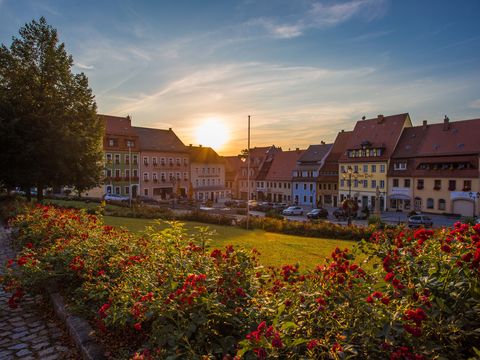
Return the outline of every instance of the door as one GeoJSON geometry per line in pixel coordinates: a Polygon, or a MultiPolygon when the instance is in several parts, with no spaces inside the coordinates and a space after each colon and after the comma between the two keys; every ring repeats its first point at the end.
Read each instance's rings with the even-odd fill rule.
{"type": "Polygon", "coordinates": [[[463,200],[457,200],[454,202],[453,209],[453,213],[455,214],[459,214],[463,216],[473,216],[473,210],[474,205],[472,201],[461,199],[463,200]]]}

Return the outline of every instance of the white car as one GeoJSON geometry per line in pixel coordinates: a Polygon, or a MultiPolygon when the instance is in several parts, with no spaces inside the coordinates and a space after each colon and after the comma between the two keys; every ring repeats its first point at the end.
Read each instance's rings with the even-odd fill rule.
{"type": "Polygon", "coordinates": [[[286,215],[303,215],[304,211],[301,207],[297,206],[291,206],[281,212],[283,213],[281,214],[286,215]]]}
{"type": "Polygon", "coordinates": [[[115,194],[106,194],[104,198],[105,201],[129,201],[129,197],[128,196],[124,196],[115,194]]]}

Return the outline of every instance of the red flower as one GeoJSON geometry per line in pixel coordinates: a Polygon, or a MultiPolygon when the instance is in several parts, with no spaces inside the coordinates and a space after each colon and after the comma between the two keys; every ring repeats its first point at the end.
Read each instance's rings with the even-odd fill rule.
{"type": "Polygon", "coordinates": [[[406,331],[416,337],[420,337],[422,335],[422,331],[420,327],[416,326],[415,327],[407,324],[403,326],[405,330],[406,331]]]}
{"type": "Polygon", "coordinates": [[[134,326],[135,330],[139,331],[143,330],[142,329],[141,323],[135,323],[134,326]]]}
{"type": "Polygon", "coordinates": [[[390,298],[386,296],[382,298],[381,301],[383,304],[388,305],[390,301],[390,298]]]}
{"type": "Polygon", "coordinates": [[[30,242],[26,244],[26,247],[30,249],[34,248],[33,247],[33,244],[30,242]]]}
{"type": "Polygon", "coordinates": [[[445,244],[441,246],[441,250],[447,253],[450,253],[451,251],[451,247],[449,245],[445,244]]]}
{"type": "Polygon", "coordinates": [[[376,298],[380,298],[384,295],[380,292],[378,291],[374,291],[376,292],[372,293],[372,296],[376,298]]]}
{"type": "Polygon", "coordinates": [[[267,358],[267,353],[265,349],[263,348],[258,348],[253,350],[256,355],[258,359],[263,360],[267,358]]]}
{"type": "Polygon", "coordinates": [[[313,339],[309,341],[307,345],[307,349],[311,350],[318,346],[318,341],[315,339],[313,339]]]}
{"type": "Polygon", "coordinates": [[[280,337],[279,333],[275,333],[274,338],[273,338],[271,343],[272,347],[277,348],[282,348],[283,346],[283,344],[280,337]]]}
{"type": "Polygon", "coordinates": [[[389,282],[393,279],[395,275],[391,272],[390,272],[388,273],[387,273],[384,279],[385,279],[385,281],[389,282]]]}
{"type": "Polygon", "coordinates": [[[373,303],[374,300],[372,296],[368,296],[366,299],[366,302],[371,303],[373,303]]]}
{"type": "Polygon", "coordinates": [[[340,344],[339,345],[337,341],[336,343],[334,343],[331,349],[332,352],[334,353],[338,352],[342,352],[343,350],[343,349],[340,344]]]}

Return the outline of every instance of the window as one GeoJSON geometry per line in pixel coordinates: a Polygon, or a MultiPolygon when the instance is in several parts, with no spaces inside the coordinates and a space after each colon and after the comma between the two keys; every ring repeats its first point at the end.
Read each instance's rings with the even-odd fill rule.
{"type": "Polygon", "coordinates": [[[303,199],[305,204],[307,202],[306,198],[308,197],[304,196],[303,199]]]}
{"type": "Polygon", "coordinates": [[[125,194],[128,195],[129,195],[130,191],[130,187],[129,186],[125,186],[124,189],[125,194]]]}
{"type": "Polygon", "coordinates": [[[380,166],[380,173],[385,173],[385,166],[386,165],[382,164],[380,166]]]}
{"type": "Polygon", "coordinates": [[[311,200],[308,202],[313,203],[313,196],[310,196],[309,200],[311,200]]]}
{"type": "Polygon", "coordinates": [[[120,188],[121,187],[117,186],[115,188],[115,194],[120,195],[120,188]]]}
{"type": "Polygon", "coordinates": [[[393,187],[399,187],[399,179],[393,179],[393,187]]]}
{"type": "Polygon", "coordinates": [[[133,178],[138,178],[138,170],[134,169],[133,172],[133,178]]]}
{"type": "Polygon", "coordinates": [[[405,162],[396,162],[398,163],[394,163],[394,170],[406,170],[407,168],[407,163],[405,162]]]}
{"type": "Polygon", "coordinates": [[[137,155],[133,155],[133,164],[136,165],[138,164],[138,156],[137,155]]]}
{"type": "Polygon", "coordinates": [[[111,153],[107,153],[106,155],[106,159],[107,163],[111,163],[112,161],[112,155],[111,153]]]}
{"type": "Polygon", "coordinates": [[[427,201],[427,208],[429,209],[433,209],[434,207],[434,200],[432,198],[428,198],[427,201]]]}
{"type": "Polygon", "coordinates": [[[158,180],[157,175],[157,174],[155,171],[152,175],[152,179],[155,181],[157,181],[158,180]]]}
{"type": "Polygon", "coordinates": [[[120,154],[115,154],[115,164],[118,164],[116,165],[120,164],[120,154]]]}
{"type": "Polygon", "coordinates": [[[126,145],[129,149],[130,148],[135,146],[135,141],[131,140],[126,140],[126,145]]]}
{"type": "Polygon", "coordinates": [[[342,179],[341,181],[340,179],[340,186],[343,187],[344,187],[345,183],[346,182],[342,179]]]}
{"type": "Polygon", "coordinates": [[[144,165],[147,165],[148,167],[149,162],[148,161],[148,157],[143,157],[143,161],[144,165]]]}
{"type": "Polygon", "coordinates": [[[344,173],[345,171],[345,166],[342,165],[340,168],[341,168],[341,173],[344,173]]]}
{"type": "Polygon", "coordinates": [[[106,177],[109,178],[113,177],[112,176],[112,171],[111,169],[107,169],[106,173],[106,177]]]}
{"type": "Polygon", "coordinates": [[[183,175],[184,180],[188,180],[188,176],[187,172],[184,172],[183,175]]]}
{"type": "Polygon", "coordinates": [[[376,180],[372,180],[371,183],[371,188],[376,188],[377,184],[376,186],[376,180]]]}
{"type": "Polygon", "coordinates": [[[366,188],[368,187],[368,180],[363,180],[363,187],[366,188]]]}
{"type": "Polygon", "coordinates": [[[148,196],[149,194],[149,190],[150,189],[146,188],[144,190],[144,196],[148,196]]]}
{"type": "Polygon", "coordinates": [[[184,157],[183,162],[185,166],[188,165],[188,160],[189,159],[185,158],[184,157]]]}
{"type": "Polygon", "coordinates": [[[363,165],[363,171],[364,173],[368,173],[368,165],[363,165]]]}
{"type": "Polygon", "coordinates": [[[417,188],[418,190],[422,190],[424,187],[424,180],[422,179],[418,179],[417,182],[417,188]]]}
{"type": "Polygon", "coordinates": [[[358,181],[356,178],[354,181],[354,187],[357,188],[358,186],[358,181]]]}
{"type": "Polygon", "coordinates": [[[454,180],[449,180],[449,184],[448,189],[450,191],[455,191],[456,187],[456,181],[454,180]]]}
{"type": "Polygon", "coordinates": [[[148,181],[149,180],[149,176],[148,173],[144,173],[143,176],[144,181],[148,181]]]}
{"type": "Polygon", "coordinates": [[[380,188],[383,189],[385,188],[385,181],[384,180],[380,180],[380,188]]]}
{"type": "Polygon", "coordinates": [[[157,157],[152,157],[152,164],[155,166],[157,166],[157,157]]]}
{"type": "Polygon", "coordinates": [[[435,179],[434,182],[434,188],[432,189],[436,190],[440,190],[441,188],[441,180],[439,179],[435,179]]]}
{"type": "Polygon", "coordinates": [[[165,164],[166,160],[163,156],[161,159],[160,157],[160,163],[163,167],[165,164]]]}
{"type": "Polygon", "coordinates": [[[109,147],[112,147],[117,146],[117,140],[112,138],[109,138],[107,141],[109,147]]]}
{"type": "Polygon", "coordinates": [[[296,182],[295,187],[295,189],[298,190],[298,184],[296,182]]]}
{"type": "Polygon", "coordinates": [[[307,188],[307,184],[303,184],[303,189],[306,190],[307,188]]]}
{"type": "Polygon", "coordinates": [[[354,172],[358,173],[358,165],[354,165],[354,172]]]}
{"type": "Polygon", "coordinates": [[[176,162],[177,166],[180,166],[181,164],[181,159],[180,158],[176,158],[176,162]]]}
{"type": "Polygon", "coordinates": [[[371,171],[372,173],[376,173],[376,165],[371,165],[371,171]]]}
{"type": "Polygon", "coordinates": [[[464,180],[463,192],[464,191],[471,191],[471,180],[464,180]]]}
{"type": "Polygon", "coordinates": [[[130,171],[131,170],[127,169],[125,171],[125,179],[128,180],[129,180],[130,176],[130,171]]]}
{"type": "Polygon", "coordinates": [[[310,184],[309,189],[310,187],[310,191],[313,191],[313,184],[310,184]]]}
{"type": "Polygon", "coordinates": [[[112,186],[107,186],[106,188],[106,192],[107,194],[111,194],[112,192],[112,186]]]}
{"type": "Polygon", "coordinates": [[[438,202],[438,209],[441,210],[445,210],[446,208],[446,201],[443,199],[439,199],[438,202]]]}
{"type": "Polygon", "coordinates": [[[115,171],[115,176],[116,180],[119,180],[121,175],[120,171],[121,170],[117,169],[115,171]]]}
{"type": "Polygon", "coordinates": [[[173,158],[169,158],[169,165],[173,165],[173,158]]]}

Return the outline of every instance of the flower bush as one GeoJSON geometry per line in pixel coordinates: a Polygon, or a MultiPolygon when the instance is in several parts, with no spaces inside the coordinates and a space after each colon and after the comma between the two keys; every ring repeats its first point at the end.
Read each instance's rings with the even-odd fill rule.
{"type": "Polygon", "coordinates": [[[265,268],[258,263],[256,250],[249,252],[228,246],[224,249],[210,249],[208,245],[209,231],[202,227],[194,234],[187,234],[182,224],[175,222],[159,233],[150,228],[141,236],[103,225],[102,218],[82,212],[38,206],[10,221],[9,225],[16,229],[16,241],[21,248],[17,258],[8,260],[4,286],[12,295],[8,305],[17,306],[25,291],[40,292],[46,284],[56,280],[75,309],[92,322],[100,335],[114,343],[112,358],[152,359],[176,358],[231,359],[306,359],[374,358],[407,359],[450,358],[465,359],[480,355],[477,348],[480,341],[480,225],[457,224],[452,228],[410,231],[398,228],[374,233],[351,249],[335,249],[328,259],[322,260],[314,271],[304,272],[295,264],[265,268]]]}

